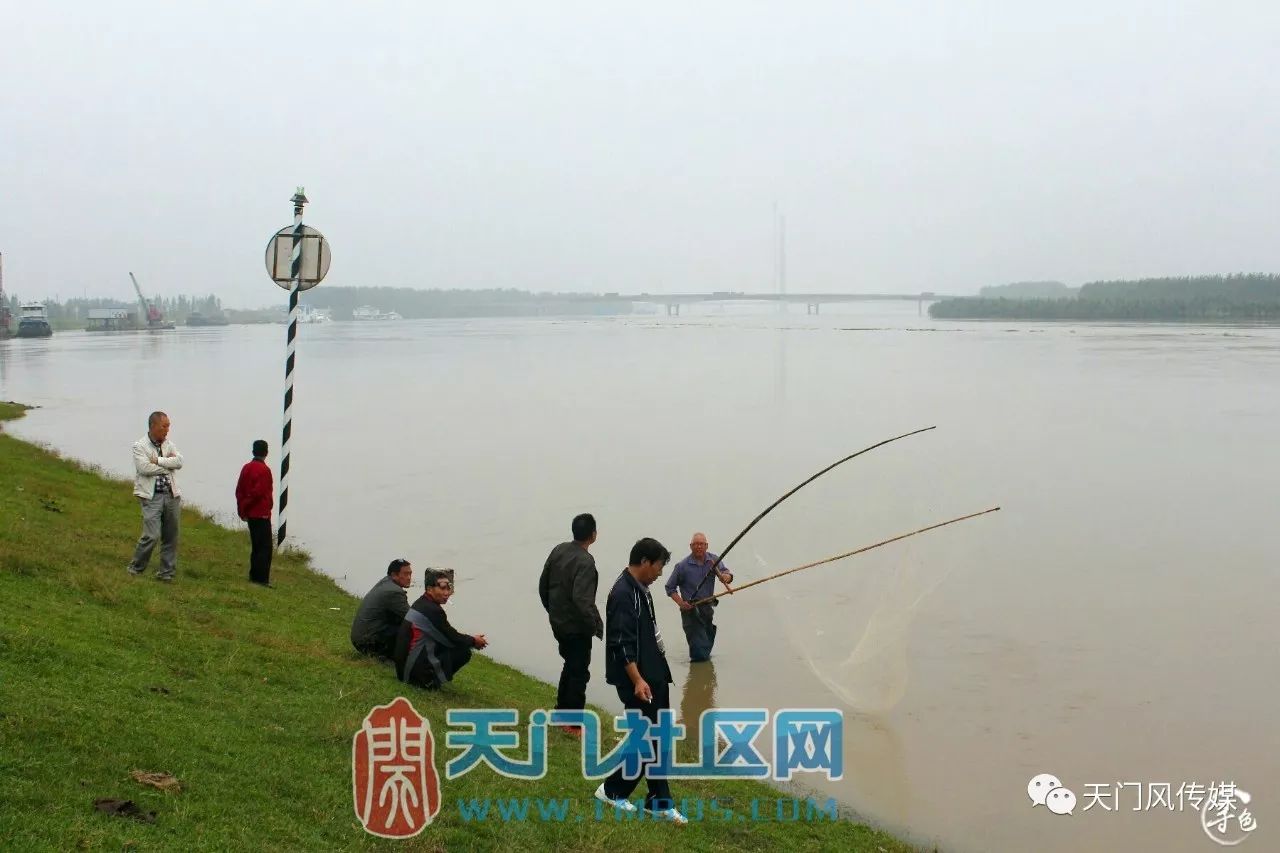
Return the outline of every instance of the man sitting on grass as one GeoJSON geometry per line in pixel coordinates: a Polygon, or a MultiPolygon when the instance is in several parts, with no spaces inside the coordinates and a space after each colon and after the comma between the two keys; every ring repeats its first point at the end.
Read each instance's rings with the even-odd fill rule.
{"type": "Polygon", "coordinates": [[[360,653],[385,658],[392,658],[401,623],[409,607],[406,590],[410,587],[412,580],[412,565],[408,559],[398,558],[390,562],[387,569],[387,575],[378,582],[363,599],[355,615],[350,633],[350,639],[354,648],[360,653]]]}
{"type": "Polygon", "coordinates": [[[451,680],[454,674],[469,662],[473,649],[484,649],[489,643],[483,634],[469,635],[459,632],[451,626],[443,608],[453,593],[453,582],[446,573],[429,569],[426,573],[424,594],[408,610],[400,627],[394,654],[397,676],[402,681],[432,690],[451,680]]]}

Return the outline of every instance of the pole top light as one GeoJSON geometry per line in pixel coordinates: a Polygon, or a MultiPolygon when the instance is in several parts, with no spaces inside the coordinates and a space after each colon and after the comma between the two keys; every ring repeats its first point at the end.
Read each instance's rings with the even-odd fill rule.
{"type": "Polygon", "coordinates": [[[282,289],[292,290],[296,283],[298,290],[305,291],[317,285],[327,274],[331,259],[329,246],[322,234],[315,228],[301,224],[303,205],[308,203],[304,188],[299,185],[291,199],[294,206],[294,223],[278,230],[268,243],[265,261],[268,274],[282,289]]]}

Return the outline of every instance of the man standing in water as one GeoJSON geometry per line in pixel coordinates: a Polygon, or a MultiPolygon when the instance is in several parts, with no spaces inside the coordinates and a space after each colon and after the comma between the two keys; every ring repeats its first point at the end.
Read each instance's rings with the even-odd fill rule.
{"type": "MultiPolygon", "coordinates": [[[[661,574],[670,557],[670,552],[655,539],[643,537],[632,547],[627,568],[618,576],[606,600],[606,681],[614,686],[625,708],[639,710],[652,724],[657,722],[659,710],[669,708],[671,675],[649,587],[661,574]]],[[[646,762],[642,771],[648,790],[643,809],[656,817],[682,825],[688,821],[675,807],[667,779],[648,778],[648,766],[653,762],[646,762]]],[[[596,789],[595,797],[625,812],[635,812],[635,806],[628,800],[640,780],[624,778],[624,768],[620,767],[596,789]]]]}
{"type": "Polygon", "coordinates": [[[708,540],[704,533],[698,532],[692,536],[690,544],[691,554],[677,563],[665,586],[666,593],[680,607],[682,627],[688,643],[691,662],[704,662],[710,659],[718,628],[714,623],[714,608],[718,602],[714,601],[694,606],[692,602],[713,595],[716,577],[727,586],[733,581],[733,575],[724,564],[720,564],[714,573],[709,572],[718,559],[717,555],[708,552],[708,540]]]}
{"type": "Polygon", "coordinates": [[[133,494],[140,501],[143,523],[142,533],[127,569],[131,575],[141,575],[146,569],[157,541],[161,542],[160,567],[156,576],[159,581],[173,582],[176,572],[176,559],[180,525],[181,498],[175,474],[183,465],[183,458],[169,438],[170,419],[163,411],[153,411],[148,418],[148,433],[134,443],[132,451],[136,474],[133,494]]]}
{"type": "MultiPolygon", "coordinates": [[[[589,682],[592,638],[603,638],[603,624],[595,600],[598,583],[598,572],[589,548],[596,541],[597,529],[595,518],[590,514],[580,514],[573,519],[571,526],[573,541],[559,544],[549,554],[539,581],[539,593],[542,604],[547,613],[563,664],[557,692],[557,709],[578,710],[585,708],[586,689],[589,682]]],[[[581,733],[577,728],[565,726],[564,730],[573,734],[581,733]]]]}

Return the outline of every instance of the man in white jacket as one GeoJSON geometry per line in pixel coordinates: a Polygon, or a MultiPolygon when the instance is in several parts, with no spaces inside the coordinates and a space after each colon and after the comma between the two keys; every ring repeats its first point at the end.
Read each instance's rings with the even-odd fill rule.
{"type": "Polygon", "coordinates": [[[133,444],[133,457],[136,473],[134,493],[141,505],[143,528],[134,555],[127,568],[132,575],[140,575],[145,571],[157,541],[161,542],[160,567],[156,576],[161,581],[172,581],[175,575],[181,501],[175,473],[183,464],[183,457],[168,439],[170,419],[164,412],[156,411],[148,417],[148,433],[133,444]]]}

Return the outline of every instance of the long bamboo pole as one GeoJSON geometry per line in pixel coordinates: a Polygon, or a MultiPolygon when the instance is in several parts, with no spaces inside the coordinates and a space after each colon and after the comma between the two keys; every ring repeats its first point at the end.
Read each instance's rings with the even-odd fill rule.
{"type": "MultiPolygon", "coordinates": [[[[870,451],[892,442],[924,432],[935,429],[937,425],[919,429],[884,440],[851,454],[831,464],[809,477],[776,500],[755,517],[730,543],[719,555],[703,577],[694,588],[695,592],[701,589],[707,578],[716,572],[723,559],[744,536],[761,520],[775,508],[806,485],[838,466],[870,451]]],[[[725,582],[726,591],[732,593],[733,589],[725,582]]]]}
{"type": "Polygon", "coordinates": [[[800,571],[843,559],[929,531],[998,511],[1001,507],[994,507],[983,511],[970,514],[932,525],[854,550],[779,572],[737,587],[737,589],[716,594],[691,602],[695,606],[706,603],[730,593],[740,592],[748,588],[800,571]]]}

